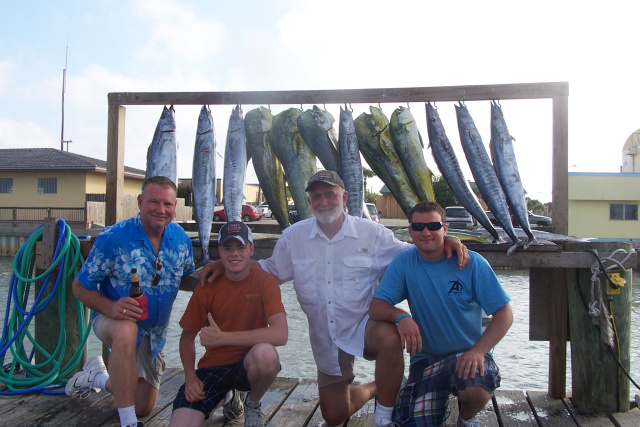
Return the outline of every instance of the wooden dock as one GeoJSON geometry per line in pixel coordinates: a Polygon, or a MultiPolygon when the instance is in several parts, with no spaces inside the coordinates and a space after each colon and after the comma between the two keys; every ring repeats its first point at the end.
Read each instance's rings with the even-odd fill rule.
{"type": "MultiPolygon", "coordinates": [[[[499,389],[491,402],[479,416],[483,425],[488,427],[545,426],[587,426],[592,427],[615,426],[640,426],[640,410],[636,407],[625,413],[608,414],[582,411],[573,407],[570,398],[558,399],[550,398],[545,391],[508,391],[499,389]]],[[[116,427],[120,425],[114,400],[111,394],[103,390],[99,393],[91,393],[84,398],[79,395],[72,397],[34,393],[20,396],[0,397],[0,424],[7,426],[77,426],[88,427],[101,426],[116,427]]],[[[315,426],[323,422],[318,403],[318,390],[316,380],[278,377],[262,400],[262,408],[269,421],[269,426],[296,427],[315,426]]],[[[163,376],[158,401],[152,414],[142,419],[145,427],[168,426],[172,411],[172,403],[178,388],[185,382],[182,369],[169,368],[163,376]]],[[[355,427],[372,426],[375,406],[373,399],[346,422],[344,426],[355,427]]],[[[210,418],[210,426],[224,426],[224,420],[219,407],[210,418]]],[[[452,412],[445,426],[455,426],[457,419],[457,404],[452,402],[452,412]]],[[[233,425],[243,425],[243,420],[237,420],[233,425]]]]}

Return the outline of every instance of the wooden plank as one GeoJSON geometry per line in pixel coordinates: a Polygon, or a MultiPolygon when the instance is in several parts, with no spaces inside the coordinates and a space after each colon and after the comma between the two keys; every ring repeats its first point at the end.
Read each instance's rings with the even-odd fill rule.
{"type": "Polygon", "coordinates": [[[108,94],[109,105],[201,105],[205,104],[216,105],[231,105],[240,104],[247,105],[290,104],[326,104],[363,103],[430,102],[486,100],[561,98],[568,96],[568,82],[544,82],[540,83],[424,87],[317,90],[213,92],[117,92],[108,94]]]}
{"type": "Polygon", "coordinates": [[[602,427],[615,425],[605,413],[587,410],[584,410],[574,407],[570,398],[561,399],[571,415],[580,427],[602,427]]]}
{"type": "Polygon", "coordinates": [[[292,427],[297,427],[305,425],[309,422],[319,405],[319,394],[316,380],[306,379],[302,379],[280,408],[272,418],[269,423],[270,426],[292,427]]]}
{"type": "Polygon", "coordinates": [[[349,427],[368,427],[372,426],[375,414],[375,399],[371,399],[360,409],[353,415],[348,419],[346,425],[349,427]]]}
{"type": "Polygon", "coordinates": [[[614,419],[621,427],[640,427],[640,409],[634,408],[627,412],[623,412],[613,413],[609,416],[614,419]]]}
{"type": "Polygon", "coordinates": [[[567,342],[569,335],[568,306],[567,273],[565,269],[553,268],[555,269],[548,269],[549,273],[548,277],[550,285],[550,317],[549,332],[550,336],[549,349],[549,370],[548,391],[550,396],[554,398],[561,398],[566,396],[567,383],[566,377],[567,342]]]}
{"type": "Polygon", "coordinates": [[[496,390],[494,393],[494,407],[498,407],[497,413],[503,427],[507,427],[538,426],[530,406],[523,391],[518,391],[496,390]]]}
{"type": "Polygon", "coordinates": [[[550,397],[547,393],[540,391],[527,391],[527,398],[533,411],[535,418],[540,426],[568,427],[577,425],[566,408],[562,400],[557,398],[550,397]]]}
{"type": "MultiPolygon", "coordinates": [[[[497,415],[494,408],[493,402],[489,401],[483,410],[478,413],[476,417],[484,427],[499,427],[499,423],[497,415]]],[[[456,426],[458,421],[459,411],[457,397],[451,396],[449,401],[450,411],[449,416],[445,422],[445,426],[456,426]]]]}
{"type": "MultiPolygon", "coordinates": [[[[469,249],[479,252],[490,264],[493,267],[534,268],[590,268],[594,261],[593,255],[583,252],[576,252],[568,251],[560,252],[562,248],[558,248],[558,252],[536,252],[533,246],[526,251],[517,251],[508,256],[503,252],[495,252],[492,250],[494,245],[480,245],[466,244],[469,249]]],[[[636,253],[632,253],[630,258],[624,264],[625,268],[636,268],[638,260],[636,253]]],[[[610,255],[610,251],[605,254],[604,252],[599,255],[603,257],[610,255]]]]}
{"type": "Polygon", "coordinates": [[[106,185],[105,202],[105,226],[113,225],[120,219],[119,216],[123,209],[122,205],[124,181],[124,160],[125,116],[126,108],[116,105],[109,105],[108,112],[107,157],[106,185]]]}
{"type": "Polygon", "coordinates": [[[552,187],[553,221],[552,228],[553,232],[557,234],[568,235],[568,89],[566,94],[553,97],[553,113],[552,170],[552,187]]]}
{"type": "MultiPolygon", "coordinates": [[[[81,406],[80,411],[76,411],[67,417],[61,416],[49,425],[54,426],[66,426],[70,425],[81,426],[99,425],[112,426],[119,426],[120,424],[115,401],[111,393],[104,390],[98,394],[103,396],[95,404],[81,406]]],[[[161,412],[168,404],[172,403],[179,386],[184,382],[184,374],[182,370],[175,368],[171,368],[166,370],[162,377],[158,400],[150,418],[161,412]]],[[[82,403],[82,399],[78,399],[82,403]]]]}

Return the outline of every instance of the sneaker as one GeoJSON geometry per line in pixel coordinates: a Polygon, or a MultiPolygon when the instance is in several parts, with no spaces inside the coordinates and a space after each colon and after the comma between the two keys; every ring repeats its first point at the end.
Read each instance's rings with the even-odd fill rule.
{"type": "MultiPolygon", "coordinates": [[[[76,373],[67,383],[65,387],[65,391],[66,395],[70,396],[79,391],[84,389],[93,388],[93,382],[97,374],[105,372],[106,368],[101,357],[97,357],[90,360],[86,363],[81,371],[76,373]]],[[[101,389],[94,388],[98,391],[101,389]]]]}
{"type": "Polygon", "coordinates": [[[261,403],[257,403],[257,407],[253,408],[248,405],[245,400],[244,407],[245,420],[244,427],[262,427],[266,426],[267,420],[266,416],[262,413],[261,408],[261,403]]]}
{"type": "Polygon", "coordinates": [[[240,395],[236,390],[231,390],[233,396],[230,402],[223,406],[223,414],[226,419],[230,421],[234,420],[242,416],[244,412],[244,409],[240,395]]]}
{"type": "Polygon", "coordinates": [[[473,417],[467,420],[465,420],[459,417],[457,423],[457,427],[481,427],[481,424],[479,420],[475,417],[473,417]]]}

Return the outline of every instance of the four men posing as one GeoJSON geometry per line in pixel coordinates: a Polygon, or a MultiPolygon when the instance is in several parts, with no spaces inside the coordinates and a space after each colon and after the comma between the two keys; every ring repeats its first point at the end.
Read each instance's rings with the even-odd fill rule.
{"type": "Polygon", "coordinates": [[[447,239],[444,212],[437,204],[415,206],[410,217],[410,234],[416,246],[396,240],[391,231],[379,224],[344,214],[348,195],[338,174],[322,169],[309,180],[306,191],[315,216],[284,229],[271,258],[249,263],[253,245],[248,228],[243,223],[229,223],[220,230],[220,260],[204,266],[201,274],[203,287],[197,288],[180,323],[183,329],[179,347],[187,381],[176,397],[172,425],[195,425],[203,423],[229,390],[250,390],[245,399],[246,425],[263,425],[258,402],[281,368],[275,346],[286,344],[287,324],[277,284],[292,280],[298,300],[308,319],[311,347],[317,365],[320,406],[324,419],[330,424],[342,423],[373,397],[377,398],[375,425],[437,425],[442,422],[450,391],[459,396],[461,425],[477,425],[464,423],[482,409],[499,383],[499,373],[488,352],[508,330],[512,317],[508,299],[486,261],[476,254],[468,252],[458,239],[447,239]],[[354,356],[376,361],[375,382],[352,385],[354,356]],[[422,375],[434,366],[445,365],[448,373],[461,378],[452,389],[439,385],[445,375],[422,375]],[[403,349],[412,354],[409,380],[398,398],[404,370],[403,349]],[[195,371],[195,336],[199,333],[206,352],[195,371]],[[480,327],[482,308],[495,318],[483,334],[480,327]],[[404,299],[408,300],[414,320],[393,306],[404,299]],[[378,281],[388,267],[389,271],[374,294],[378,281]],[[425,400],[437,402],[431,407],[424,406],[425,400]],[[434,304],[425,308],[425,300],[434,304]],[[254,291],[239,290],[249,286],[254,291]]]}

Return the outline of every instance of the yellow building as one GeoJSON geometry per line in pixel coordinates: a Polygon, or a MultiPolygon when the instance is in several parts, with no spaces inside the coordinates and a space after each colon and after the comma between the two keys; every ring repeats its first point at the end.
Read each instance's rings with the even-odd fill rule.
{"type": "MultiPolygon", "coordinates": [[[[76,223],[81,219],[71,214],[72,210],[79,212],[85,210],[88,195],[96,194],[103,195],[106,191],[106,162],[72,153],[50,148],[29,148],[25,149],[0,149],[0,226],[4,222],[11,222],[16,225],[16,220],[41,221],[44,212],[48,214],[53,209],[58,211],[51,217],[66,217],[71,215],[76,223]],[[62,208],[65,212],[59,215],[62,208]]],[[[145,175],[144,170],[125,167],[124,185],[123,194],[138,195],[145,175]]]]}
{"type": "Polygon", "coordinates": [[[568,225],[569,235],[581,238],[595,238],[608,241],[623,241],[640,242],[640,224],[638,214],[638,207],[640,203],[640,173],[592,173],[570,172],[568,179],[568,225]]]}

